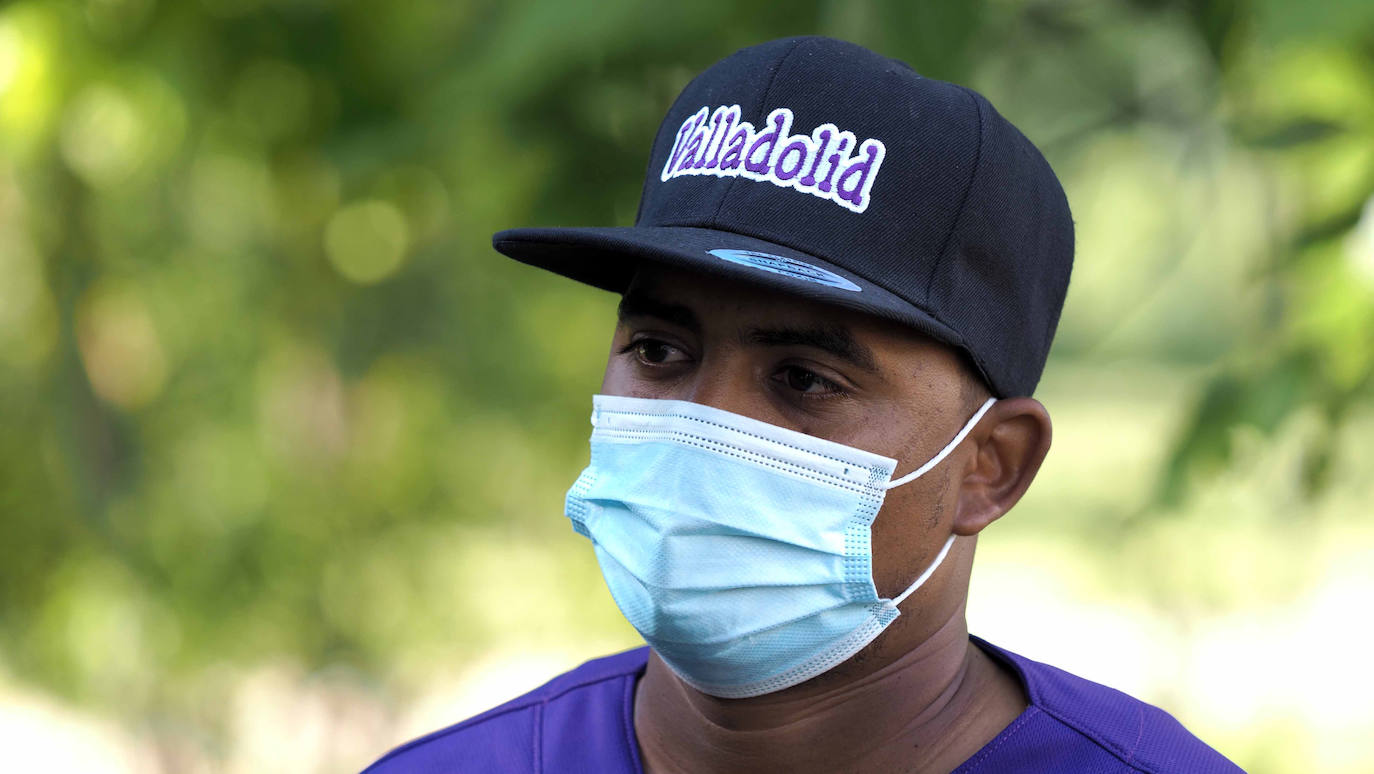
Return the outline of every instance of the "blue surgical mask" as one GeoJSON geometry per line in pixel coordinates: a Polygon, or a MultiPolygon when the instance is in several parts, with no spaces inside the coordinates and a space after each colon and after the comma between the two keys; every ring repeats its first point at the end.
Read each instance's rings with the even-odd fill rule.
{"type": "Polygon", "coordinates": [[[879,598],[872,576],[871,526],[888,489],[916,479],[944,459],[977,423],[995,400],[989,399],[940,453],[912,473],[892,481],[896,460],[696,403],[599,395],[594,397],[591,461],[567,495],[565,512],[576,531],[590,538],[609,589],[621,611],[666,664],[685,682],[704,693],[725,698],[749,698],[797,685],[844,662],[878,636],[899,614],[898,605],[934,574],[956,537],[951,534],[932,564],[895,599],[879,598]]]}

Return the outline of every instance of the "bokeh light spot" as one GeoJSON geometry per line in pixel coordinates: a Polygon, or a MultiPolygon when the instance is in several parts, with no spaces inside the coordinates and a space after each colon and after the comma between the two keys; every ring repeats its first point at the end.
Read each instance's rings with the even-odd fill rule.
{"type": "Polygon", "coordinates": [[[185,113],[180,98],[156,75],[139,69],[120,74],[119,83],[99,83],[88,86],[77,94],[65,112],[59,138],[61,156],[71,170],[93,188],[106,188],[123,183],[138,174],[151,171],[158,163],[166,160],[180,145],[185,127],[185,113]]]}
{"type": "Polygon", "coordinates": [[[17,31],[8,23],[0,22],[0,97],[6,93],[16,78],[23,52],[22,41],[17,31]]]}
{"type": "Polygon", "coordinates": [[[136,409],[147,405],[161,393],[167,377],[167,364],[163,350],[147,308],[140,297],[130,288],[98,284],[79,301],[76,316],[77,343],[93,391],[102,399],[123,409],[136,409]]]}
{"type": "Polygon", "coordinates": [[[0,98],[0,143],[6,150],[35,151],[46,142],[46,136],[58,92],[53,76],[55,52],[59,45],[56,30],[58,24],[46,8],[17,4],[0,10],[0,98]]]}
{"type": "Polygon", "coordinates": [[[67,112],[61,136],[61,153],[71,170],[94,187],[101,187],[121,181],[133,171],[141,160],[139,144],[144,129],[133,107],[125,96],[111,87],[100,85],[90,87],[79,94],[67,112]]]}
{"type": "Polygon", "coordinates": [[[343,381],[329,357],[311,345],[284,346],[260,364],[259,383],[259,431],[264,445],[278,458],[294,467],[309,468],[330,465],[346,450],[349,434],[343,381]]]}
{"type": "Polygon", "coordinates": [[[325,243],[327,253],[332,264],[346,279],[359,284],[371,284],[388,276],[399,268],[408,246],[409,234],[404,217],[394,205],[377,200],[370,200],[344,207],[335,213],[326,228],[325,243]]]}
{"type": "Polygon", "coordinates": [[[1365,202],[1358,223],[1345,242],[1346,254],[1351,263],[1365,280],[1374,285],[1374,195],[1365,202]]]}

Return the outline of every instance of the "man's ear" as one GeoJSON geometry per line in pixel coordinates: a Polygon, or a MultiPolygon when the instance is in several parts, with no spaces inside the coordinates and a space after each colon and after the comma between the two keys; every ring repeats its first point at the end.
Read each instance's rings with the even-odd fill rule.
{"type": "Polygon", "coordinates": [[[975,443],[975,452],[966,464],[959,485],[958,503],[952,531],[961,536],[974,536],[1014,506],[1030,485],[1047,454],[1051,444],[1052,426],[1047,410],[1038,400],[1024,397],[996,401],[968,438],[975,443]]]}

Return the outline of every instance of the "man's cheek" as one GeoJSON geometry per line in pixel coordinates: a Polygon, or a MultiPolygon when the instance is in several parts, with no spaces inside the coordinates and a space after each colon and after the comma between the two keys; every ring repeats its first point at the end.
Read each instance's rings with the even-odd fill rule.
{"type": "Polygon", "coordinates": [[[872,526],[873,577],[880,596],[890,596],[900,590],[903,570],[909,564],[914,562],[912,551],[919,549],[919,541],[913,539],[911,512],[914,505],[908,492],[898,489],[889,492],[872,526]]]}
{"type": "Polygon", "coordinates": [[[604,373],[603,380],[600,391],[602,394],[621,395],[627,394],[624,390],[626,381],[626,370],[618,355],[613,353],[604,373]]]}

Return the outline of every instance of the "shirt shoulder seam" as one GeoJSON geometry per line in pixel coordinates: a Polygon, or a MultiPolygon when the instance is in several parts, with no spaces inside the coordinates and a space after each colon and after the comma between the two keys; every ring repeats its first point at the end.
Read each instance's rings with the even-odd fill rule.
{"type": "Polygon", "coordinates": [[[534,710],[532,752],[534,774],[543,774],[543,758],[542,754],[544,709],[548,701],[542,701],[532,706],[534,710]]]}
{"type": "MultiPolygon", "coordinates": [[[[1053,718],[1079,735],[1092,742],[1114,757],[1130,770],[1144,774],[1164,774],[1153,767],[1149,767],[1135,759],[1135,749],[1127,751],[1096,734],[1082,727],[1082,724],[1070,720],[1066,715],[1048,706],[1040,705],[1041,711],[1053,718]]],[[[1137,714],[1138,728],[1136,746],[1137,750],[1144,733],[1144,718],[1143,709],[1137,706],[1137,714]]]]}

